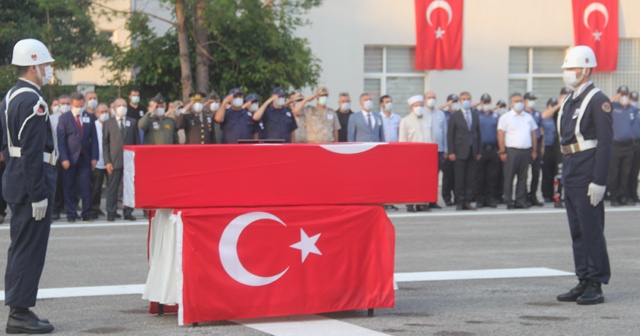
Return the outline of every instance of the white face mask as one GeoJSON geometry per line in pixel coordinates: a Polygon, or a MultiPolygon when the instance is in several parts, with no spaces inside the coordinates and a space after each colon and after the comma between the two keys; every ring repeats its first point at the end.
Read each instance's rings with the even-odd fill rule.
{"type": "Polygon", "coordinates": [[[346,102],[341,104],[341,110],[344,111],[349,111],[351,106],[349,102],[346,102]]]}
{"type": "Polygon", "coordinates": [[[326,106],[327,101],[328,97],[326,96],[320,96],[318,99],[318,104],[324,106],[326,106]]]}
{"type": "Polygon", "coordinates": [[[393,108],[393,104],[394,103],[390,102],[384,105],[384,109],[385,111],[390,112],[393,108]]]}
{"type": "Polygon", "coordinates": [[[366,100],[363,105],[363,109],[366,111],[371,111],[373,107],[373,103],[372,100],[366,100]]]}
{"type": "Polygon", "coordinates": [[[424,112],[424,107],[420,106],[417,106],[413,108],[412,111],[416,116],[421,117],[423,116],[424,112]]]}
{"type": "Polygon", "coordinates": [[[527,103],[527,107],[532,108],[534,108],[536,104],[536,101],[534,100],[529,100],[527,103]]]}
{"type": "Polygon", "coordinates": [[[82,111],[82,108],[78,107],[73,107],[72,106],[71,111],[74,116],[79,116],[82,111]]]}
{"type": "Polygon", "coordinates": [[[57,106],[53,106],[52,109],[53,114],[56,114],[60,112],[60,107],[58,104],[57,106]]]}
{"type": "Polygon", "coordinates": [[[140,97],[138,96],[132,96],[131,101],[131,103],[136,104],[138,104],[140,101],[140,97]]]}
{"type": "Polygon", "coordinates": [[[96,109],[98,105],[98,101],[95,99],[90,99],[87,103],[88,108],[92,109],[92,110],[96,109]]]}
{"type": "Polygon", "coordinates": [[[635,101],[630,103],[632,106],[637,108],[638,106],[638,102],[635,101]]]}
{"type": "Polygon", "coordinates": [[[239,108],[243,105],[244,101],[242,97],[238,97],[233,100],[232,105],[237,108],[239,108]]]}
{"type": "Polygon", "coordinates": [[[156,117],[164,116],[165,112],[165,108],[156,108],[155,113],[154,111],[156,117]]]}
{"type": "Polygon", "coordinates": [[[109,119],[109,113],[102,113],[101,115],[100,113],[99,120],[104,123],[105,121],[109,119]]]}
{"type": "MultiPolygon", "coordinates": [[[[572,88],[575,88],[578,83],[583,79],[581,78],[577,78],[577,74],[573,71],[565,70],[563,73],[563,77],[564,83],[568,86],[572,88]]],[[[584,74],[584,68],[583,70],[583,76],[584,74]]]]}
{"type": "Polygon", "coordinates": [[[249,106],[249,110],[250,112],[254,112],[258,110],[259,108],[259,107],[258,103],[254,103],[249,106]]]}
{"type": "Polygon", "coordinates": [[[457,111],[460,110],[460,104],[456,102],[457,103],[453,103],[451,106],[451,110],[453,111],[457,111]]]}
{"type": "Polygon", "coordinates": [[[204,106],[203,105],[202,103],[196,102],[198,103],[194,103],[192,108],[193,110],[196,114],[201,112],[202,111],[204,106]]]}
{"type": "Polygon", "coordinates": [[[176,117],[177,116],[181,115],[184,111],[184,110],[183,108],[179,108],[178,110],[177,108],[175,115],[176,113],[176,117]]]}
{"type": "Polygon", "coordinates": [[[275,105],[279,107],[283,107],[285,103],[285,98],[281,97],[280,97],[276,99],[275,104],[275,105]]]}
{"type": "Polygon", "coordinates": [[[53,78],[53,71],[51,66],[47,64],[44,68],[44,75],[43,75],[39,72],[41,71],[39,66],[37,67],[38,69],[37,73],[42,85],[43,86],[50,83],[53,78]]]}
{"type": "Polygon", "coordinates": [[[436,104],[436,99],[432,98],[429,98],[426,102],[426,106],[432,109],[435,108],[436,104]]]}
{"type": "Polygon", "coordinates": [[[70,105],[68,104],[61,104],[60,107],[60,112],[63,113],[69,112],[71,109],[70,105]]]}
{"type": "Polygon", "coordinates": [[[489,104],[484,104],[482,107],[483,111],[485,111],[486,112],[491,110],[491,105],[489,104]]]}
{"type": "Polygon", "coordinates": [[[125,116],[127,111],[127,107],[125,106],[118,106],[116,109],[116,113],[118,117],[122,117],[121,118],[125,116]]]}
{"type": "Polygon", "coordinates": [[[506,108],[499,108],[497,111],[499,115],[502,115],[506,113],[507,112],[506,108]]]}
{"type": "Polygon", "coordinates": [[[627,106],[629,103],[629,97],[627,96],[621,96],[620,100],[619,98],[619,103],[623,106],[627,106]]]}
{"type": "Polygon", "coordinates": [[[524,103],[522,102],[518,102],[514,104],[514,110],[517,112],[522,112],[524,108],[524,103]]]}
{"type": "Polygon", "coordinates": [[[211,112],[216,112],[220,107],[220,103],[216,102],[212,103],[211,102],[210,108],[211,112]]]}

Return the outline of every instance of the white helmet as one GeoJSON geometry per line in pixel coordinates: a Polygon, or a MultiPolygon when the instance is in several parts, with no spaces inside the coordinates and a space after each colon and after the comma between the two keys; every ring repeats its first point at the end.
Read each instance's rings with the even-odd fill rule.
{"type": "Polygon", "coordinates": [[[594,51],[590,47],[586,46],[575,46],[568,52],[565,58],[564,63],[562,66],[563,69],[570,68],[594,68],[597,66],[597,62],[594,51]]]}
{"type": "Polygon", "coordinates": [[[27,66],[36,65],[53,62],[54,60],[51,56],[46,46],[38,40],[34,39],[24,39],[17,42],[14,47],[13,52],[12,65],[27,66]]]}

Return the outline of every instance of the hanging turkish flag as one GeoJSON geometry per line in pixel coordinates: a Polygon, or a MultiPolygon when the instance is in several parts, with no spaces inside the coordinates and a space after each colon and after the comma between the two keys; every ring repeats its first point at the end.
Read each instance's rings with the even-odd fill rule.
{"type": "Polygon", "coordinates": [[[573,14],[575,45],[585,45],[591,47],[595,53],[598,65],[594,71],[608,72],[617,70],[618,47],[619,35],[618,10],[618,0],[573,0],[573,14]]]}
{"type": "Polygon", "coordinates": [[[416,30],[416,70],[429,70],[462,69],[463,11],[463,0],[415,0],[416,30]]]}
{"type": "Polygon", "coordinates": [[[393,283],[395,231],[382,206],[299,206],[295,207],[191,209],[180,211],[177,222],[182,260],[183,279],[179,323],[184,324],[206,321],[318,313],[345,310],[392,307],[394,303],[393,283]]]}

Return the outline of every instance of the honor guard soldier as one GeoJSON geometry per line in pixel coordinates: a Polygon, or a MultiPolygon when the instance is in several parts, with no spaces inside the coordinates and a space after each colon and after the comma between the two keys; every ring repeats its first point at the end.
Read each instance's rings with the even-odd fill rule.
{"type": "Polygon", "coordinates": [[[145,137],[145,144],[156,145],[163,145],[178,144],[178,138],[174,120],[166,116],[166,104],[164,99],[160,93],[159,93],[150,100],[147,113],[139,120],[138,125],[139,128],[144,131],[145,137]]]}
{"type": "Polygon", "coordinates": [[[176,129],[185,129],[186,144],[212,144],[216,143],[214,123],[213,115],[208,113],[203,113],[204,105],[204,94],[198,93],[192,93],[190,97],[191,102],[185,106],[185,112],[176,118],[176,129]]]}
{"type": "Polygon", "coordinates": [[[582,305],[603,303],[604,297],[600,285],[608,283],[611,275],[606,243],[604,235],[604,205],[602,201],[605,193],[613,143],[612,107],[608,97],[595,87],[590,78],[597,63],[593,50],[586,46],[576,46],[568,52],[563,65],[565,83],[576,90],[563,100],[559,113],[558,133],[563,154],[563,167],[562,176],[565,195],[565,205],[571,234],[575,269],[579,284],[568,292],[557,296],[558,301],[575,302],[582,305]]]}
{"type": "Polygon", "coordinates": [[[610,194],[611,206],[617,206],[630,204],[635,206],[635,201],[629,197],[629,184],[633,162],[633,125],[636,114],[636,109],[629,104],[629,90],[627,86],[620,86],[617,91],[619,98],[618,102],[612,102],[612,111],[611,115],[613,122],[613,149],[610,169],[609,174],[608,189],[610,194]]]}
{"type": "Polygon", "coordinates": [[[51,224],[52,210],[56,181],[56,156],[51,126],[48,117],[49,112],[40,89],[51,81],[53,73],[50,63],[54,61],[45,45],[40,41],[32,39],[24,39],[14,45],[12,64],[18,66],[18,83],[9,91],[0,107],[1,114],[0,119],[2,138],[2,153],[5,159],[6,165],[2,186],[2,193],[12,212],[10,227],[11,242],[8,250],[5,280],[5,305],[9,306],[10,310],[6,328],[6,333],[50,333],[54,328],[48,320],[38,318],[29,308],[35,306],[39,282],[44,265],[51,224]]]}
{"type": "MultiPolygon", "coordinates": [[[[244,101],[244,95],[242,90],[238,88],[234,88],[229,91],[215,115],[215,121],[221,125],[222,131],[222,144],[235,144],[242,139],[253,139],[254,129],[254,122],[259,121],[262,117],[265,108],[260,108],[254,114],[243,107],[244,101]]],[[[271,98],[268,102],[272,102],[271,98]]]]}

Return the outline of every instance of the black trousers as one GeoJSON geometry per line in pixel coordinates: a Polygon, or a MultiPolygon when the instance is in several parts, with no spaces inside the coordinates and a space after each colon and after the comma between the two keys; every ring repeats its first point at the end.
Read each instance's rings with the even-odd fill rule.
{"type": "MultiPolygon", "coordinates": [[[[123,175],[123,169],[114,169],[112,173],[108,178],[107,195],[107,214],[114,217],[117,211],[118,195],[118,191],[122,181],[123,175]]],[[[134,210],[128,207],[124,207],[123,213],[125,217],[130,216],[134,210]]]]}
{"type": "Polygon", "coordinates": [[[0,215],[5,216],[6,216],[7,203],[4,199],[1,194],[2,188],[2,176],[4,173],[6,166],[4,162],[4,161],[0,163],[0,215]]]}
{"type": "Polygon", "coordinates": [[[541,153],[542,147],[542,137],[537,140],[537,154],[535,160],[530,160],[531,170],[532,173],[530,186],[529,191],[529,195],[535,196],[537,193],[540,181],[540,177],[542,157],[541,153]]]}
{"type": "Polygon", "coordinates": [[[557,172],[556,151],[556,147],[552,145],[553,146],[545,146],[545,151],[542,162],[542,173],[541,190],[542,194],[545,199],[552,199],[554,194],[554,180],[556,176],[557,172]]]}
{"type": "Polygon", "coordinates": [[[498,172],[500,164],[500,160],[497,153],[497,145],[485,145],[482,149],[481,158],[477,163],[476,190],[476,200],[478,203],[491,202],[495,201],[495,193],[498,183],[498,172]]]}
{"type": "Polygon", "coordinates": [[[604,202],[601,202],[595,207],[590,204],[590,199],[587,194],[588,190],[588,186],[578,187],[570,187],[564,186],[565,204],[572,241],[573,252],[576,275],[581,280],[590,280],[606,284],[609,282],[611,274],[606,242],[604,235],[605,217],[604,206],[604,202]]]}
{"type": "Polygon", "coordinates": [[[10,226],[11,241],[7,255],[7,263],[5,277],[5,305],[16,308],[26,308],[35,306],[39,282],[45,262],[46,253],[52,220],[52,205],[55,192],[56,172],[53,166],[45,164],[46,184],[49,194],[48,199],[49,205],[44,219],[37,221],[32,217],[32,206],[30,202],[17,204],[9,204],[12,214],[10,226]]]}
{"type": "Polygon", "coordinates": [[[91,163],[85,161],[82,153],[76,163],[70,165],[69,169],[63,171],[63,183],[65,203],[68,218],[77,218],[76,206],[78,201],[77,192],[77,187],[79,187],[82,201],[82,209],[81,218],[91,217],[91,174],[92,172],[91,163]]]}
{"type": "Polygon", "coordinates": [[[91,202],[91,210],[95,213],[100,210],[101,199],[102,195],[102,189],[104,182],[106,176],[108,181],[108,175],[105,169],[100,169],[96,168],[92,173],[92,179],[91,202]]]}
{"type": "Polygon", "coordinates": [[[631,143],[623,145],[617,144],[614,142],[612,153],[611,163],[609,172],[608,185],[611,200],[624,201],[628,200],[628,194],[629,188],[628,184],[630,178],[633,159],[633,152],[634,148],[631,143]]]}
{"type": "Polygon", "coordinates": [[[452,195],[454,187],[454,171],[453,167],[454,165],[452,161],[447,159],[443,161],[442,166],[443,177],[442,182],[442,194],[443,200],[450,202],[452,201],[452,195]]]}
{"type": "Polygon", "coordinates": [[[65,212],[64,200],[63,187],[63,168],[59,159],[55,167],[57,172],[56,183],[55,199],[54,200],[53,213],[58,214],[65,212]]]}
{"type": "Polygon", "coordinates": [[[470,203],[473,199],[476,181],[476,170],[477,160],[470,149],[468,157],[465,158],[461,157],[456,157],[456,161],[454,161],[454,180],[455,190],[456,204],[470,203]]]}
{"type": "Polygon", "coordinates": [[[637,201],[639,200],[638,195],[638,176],[640,173],[640,139],[635,139],[634,147],[633,162],[631,170],[630,180],[629,187],[630,185],[629,197],[637,201]]]}
{"type": "Polygon", "coordinates": [[[516,191],[515,204],[522,206],[525,204],[527,192],[526,187],[527,173],[529,165],[531,161],[531,156],[532,148],[526,149],[506,148],[507,156],[507,160],[504,166],[504,191],[505,203],[509,204],[513,202],[513,180],[517,175],[516,191]]]}

